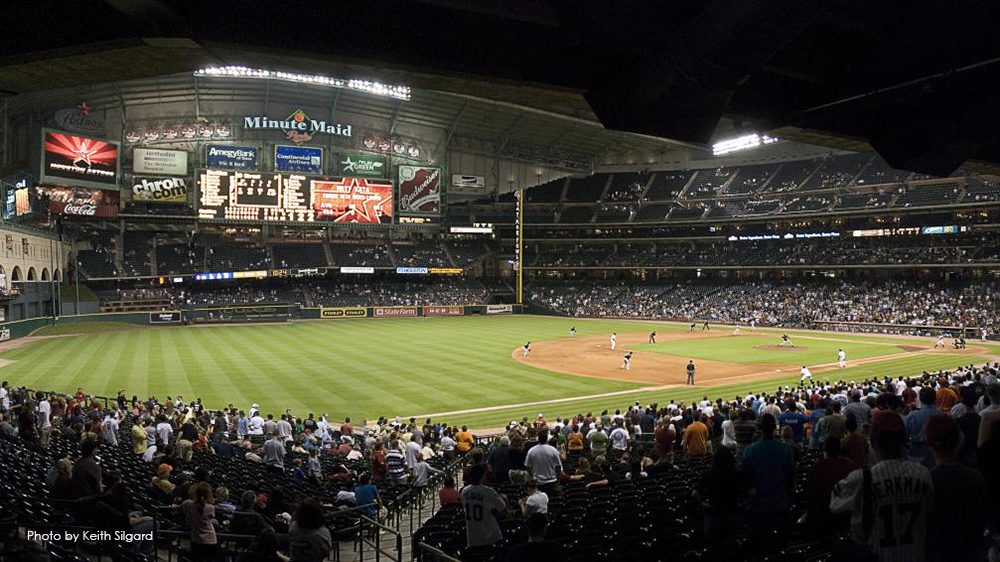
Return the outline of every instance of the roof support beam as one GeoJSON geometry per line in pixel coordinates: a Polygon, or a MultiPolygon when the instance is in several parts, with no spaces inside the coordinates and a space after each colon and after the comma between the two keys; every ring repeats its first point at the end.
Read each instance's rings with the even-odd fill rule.
{"type": "Polygon", "coordinates": [[[390,122],[389,134],[390,138],[393,135],[397,125],[400,112],[404,102],[403,100],[398,100],[390,122]]]}
{"type": "Polygon", "coordinates": [[[508,142],[512,134],[516,128],[524,118],[526,114],[522,113],[517,115],[513,121],[500,135],[495,142],[496,146],[496,153],[500,154],[503,150],[508,142]]]}

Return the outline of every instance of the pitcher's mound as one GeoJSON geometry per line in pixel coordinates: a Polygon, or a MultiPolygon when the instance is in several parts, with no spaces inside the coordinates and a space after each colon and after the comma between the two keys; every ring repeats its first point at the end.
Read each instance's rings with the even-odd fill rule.
{"type": "Polygon", "coordinates": [[[778,345],[758,345],[753,348],[757,349],[773,351],[781,351],[802,350],[809,348],[804,346],[778,345]]]}

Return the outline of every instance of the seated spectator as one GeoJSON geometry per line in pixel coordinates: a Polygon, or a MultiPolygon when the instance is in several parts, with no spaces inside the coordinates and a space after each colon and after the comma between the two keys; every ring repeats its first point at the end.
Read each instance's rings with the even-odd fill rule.
{"type": "Polygon", "coordinates": [[[824,534],[834,530],[847,530],[847,519],[835,516],[829,511],[830,495],[835,485],[846,477],[858,467],[855,463],[841,453],[840,439],[833,437],[828,437],[823,443],[824,458],[815,464],[809,474],[805,490],[807,505],[806,524],[810,530],[818,534],[824,534]]]}
{"type": "Polygon", "coordinates": [[[239,509],[233,513],[229,523],[229,532],[238,535],[244,535],[257,536],[266,529],[273,531],[273,526],[270,521],[258,512],[255,507],[257,499],[256,495],[253,491],[247,490],[241,496],[239,509]]]}
{"type": "Polygon", "coordinates": [[[439,499],[441,506],[461,504],[461,496],[456,488],[456,484],[454,478],[450,476],[446,476],[443,481],[443,486],[439,492],[439,499]]]}
{"type": "Polygon", "coordinates": [[[310,499],[305,499],[300,502],[289,528],[288,534],[290,562],[321,562],[327,558],[333,545],[329,530],[325,526],[323,513],[319,504],[310,499]]]}
{"type": "Polygon", "coordinates": [[[547,494],[539,490],[537,483],[534,479],[529,478],[525,484],[525,491],[526,497],[520,501],[520,505],[523,516],[527,518],[534,513],[538,513],[547,514],[549,498],[547,494]]]}
{"type": "Polygon", "coordinates": [[[546,540],[545,535],[548,522],[547,514],[536,512],[529,516],[527,520],[527,525],[529,536],[528,542],[514,545],[508,550],[504,558],[504,562],[561,562],[566,559],[564,550],[557,542],[546,540]]]}
{"type": "Polygon", "coordinates": [[[367,472],[360,476],[358,485],[354,488],[355,499],[357,507],[364,506],[361,512],[370,518],[375,519],[378,513],[380,500],[378,488],[371,482],[371,477],[367,472]]]}

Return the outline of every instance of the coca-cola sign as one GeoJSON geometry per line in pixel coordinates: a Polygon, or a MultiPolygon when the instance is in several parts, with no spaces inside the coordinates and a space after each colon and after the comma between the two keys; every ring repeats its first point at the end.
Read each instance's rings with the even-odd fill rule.
{"type": "Polygon", "coordinates": [[[85,216],[95,216],[97,211],[97,206],[90,204],[66,204],[63,209],[63,213],[67,214],[85,216]]]}

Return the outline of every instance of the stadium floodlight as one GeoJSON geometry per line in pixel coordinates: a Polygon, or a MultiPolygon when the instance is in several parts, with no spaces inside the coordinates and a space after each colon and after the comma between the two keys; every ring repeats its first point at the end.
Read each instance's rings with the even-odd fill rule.
{"type": "Polygon", "coordinates": [[[245,79],[270,80],[307,84],[352,90],[408,101],[411,96],[411,88],[403,85],[387,84],[368,80],[335,78],[326,76],[295,73],[252,68],[240,66],[215,66],[198,69],[193,74],[198,77],[239,78],[245,79]]]}
{"type": "Polygon", "coordinates": [[[759,147],[763,145],[771,144],[779,141],[779,139],[763,135],[759,135],[754,133],[734,138],[721,141],[712,145],[712,151],[714,156],[720,156],[759,147]]]}

